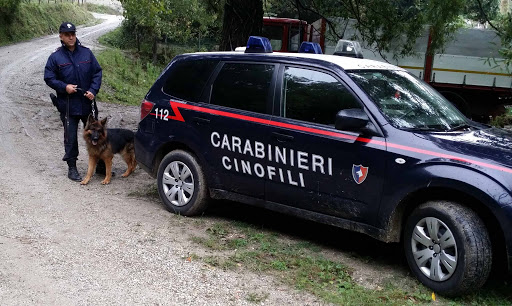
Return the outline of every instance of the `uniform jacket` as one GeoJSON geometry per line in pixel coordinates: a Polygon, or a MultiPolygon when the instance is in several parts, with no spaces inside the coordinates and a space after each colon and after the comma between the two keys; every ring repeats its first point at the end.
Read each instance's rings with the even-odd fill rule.
{"type": "Polygon", "coordinates": [[[45,67],[44,78],[47,85],[56,90],[58,101],[58,108],[61,113],[66,112],[66,105],[69,96],[69,115],[86,115],[92,112],[91,101],[82,95],[88,90],[96,96],[101,86],[102,74],[102,70],[91,50],[81,45],[77,38],[75,51],[71,52],[64,44],[52,53],[49,58],[45,67]],[[85,91],[68,95],[65,89],[68,84],[74,84],[85,91]]]}

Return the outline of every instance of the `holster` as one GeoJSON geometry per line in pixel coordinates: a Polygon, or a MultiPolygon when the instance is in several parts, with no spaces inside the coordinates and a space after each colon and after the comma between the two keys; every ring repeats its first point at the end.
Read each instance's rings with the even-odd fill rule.
{"type": "Polygon", "coordinates": [[[58,101],[56,96],[54,95],[56,94],[50,93],[50,97],[53,105],[58,109],[58,101]]]}

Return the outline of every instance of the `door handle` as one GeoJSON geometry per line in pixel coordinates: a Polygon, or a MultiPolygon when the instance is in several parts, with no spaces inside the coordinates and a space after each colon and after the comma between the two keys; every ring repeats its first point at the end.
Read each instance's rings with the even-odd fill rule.
{"type": "Polygon", "coordinates": [[[293,136],[279,133],[275,132],[273,132],[274,137],[280,142],[286,142],[291,141],[295,138],[293,136]]]}
{"type": "Polygon", "coordinates": [[[210,119],[199,117],[193,117],[193,121],[196,123],[200,125],[204,124],[208,124],[210,123],[210,119]]]}

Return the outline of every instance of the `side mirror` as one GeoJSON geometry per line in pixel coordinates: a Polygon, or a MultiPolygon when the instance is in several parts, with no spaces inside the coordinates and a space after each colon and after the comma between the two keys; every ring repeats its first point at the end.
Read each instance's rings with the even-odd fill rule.
{"type": "Polygon", "coordinates": [[[369,122],[369,118],[363,109],[345,109],[338,112],[336,116],[335,127],[336,129],[341,130],[356,131],[360,131],[366,127],[369,122]]]}

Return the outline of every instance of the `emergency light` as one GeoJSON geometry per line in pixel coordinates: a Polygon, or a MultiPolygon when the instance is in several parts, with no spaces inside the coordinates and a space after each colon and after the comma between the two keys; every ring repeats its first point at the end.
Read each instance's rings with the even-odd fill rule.
{"type": "Polygon", "coordinates": [[[273,51],[272,47],[268,38],[256,36],[250,36],[248,40],[246,50],[245,48],[245,53],[272,53],[273,51]]]}
{"type": "Polygon", "coordinates": [[[323,53],[321,48],[319,44],[318,43],[310,42],[302,42],[302,43],[298,52],[301,53],[306,53],[321,54],[323,53]]]}

